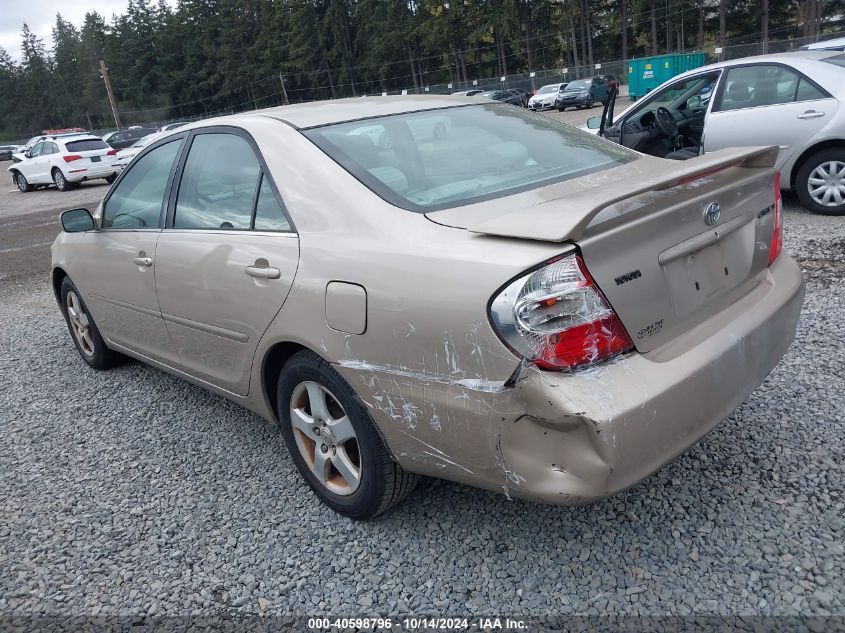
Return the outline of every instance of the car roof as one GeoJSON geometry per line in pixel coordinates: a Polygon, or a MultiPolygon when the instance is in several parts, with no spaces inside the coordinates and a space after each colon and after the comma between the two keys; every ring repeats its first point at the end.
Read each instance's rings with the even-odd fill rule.
{"type": "MultiPolygon", "coordinates": [[[[479,101],[470,97],[447,95],[406,95],[408,96],[357,97],[305,103],[276,107],[245,113],[250,116],[258,115],[273,118],[300,129],[370,118],[415,112],[427,111],[459,106],[480,105],[479,101]]],[[[217,125],[226,120],[236,120],[241,114],[214,120],[217,125]]]]}
{"type": "Polygon", "coordinates": [[[692,69],[681,74],[695,73],[705,70],[716,69],[751,63],[762,63],[766,62],[777,63],[782,63],[790,65],[797,60],[821,61],[829,57],[841,54],[841,51],[821,50],[796,50],[783,53],[778,53],[745,57],[713,63],[692,69]]]}
{"type": "Polygon", "coordinates": [[[87,134],[80,134],[73,136],[66,136],[55,139],[64,142],[62,143],[74,142],[84,140],[103,140],[102,138],[95,135],[87,134]]]}

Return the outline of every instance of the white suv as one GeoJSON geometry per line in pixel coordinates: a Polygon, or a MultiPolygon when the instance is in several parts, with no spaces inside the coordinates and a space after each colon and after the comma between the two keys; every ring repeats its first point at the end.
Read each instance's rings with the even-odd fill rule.
{"type": "Polygon", "coordinates": [[[88,135],[74,136],[47,136],[26,152],[22,161],[14,164],[8,168],[14,182],[21,192],[28,192],[39,186],[55,184],[59,190],[66,191],[87,180],[104,179],[111,184],[120,170],[115,156],[117,152],[99,137],[88,135]]]}

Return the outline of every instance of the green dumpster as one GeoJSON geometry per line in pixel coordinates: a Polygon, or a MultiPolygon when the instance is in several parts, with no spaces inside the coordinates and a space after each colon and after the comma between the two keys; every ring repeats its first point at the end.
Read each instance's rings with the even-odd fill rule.
{"type": "Polygon", "coordinates": [[[663,55],[645,58],[633,59],[628,61],[629,98],[633,100],[643,96],[664,82],[681,73],[705,65],[705,52],[689,52],[663,55]]]}

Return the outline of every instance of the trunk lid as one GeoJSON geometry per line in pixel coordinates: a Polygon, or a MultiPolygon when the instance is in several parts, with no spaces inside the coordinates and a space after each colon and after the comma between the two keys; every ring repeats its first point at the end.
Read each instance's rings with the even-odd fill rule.
{"type": "MultiPolygon", "coordinates": [[[[774,224],[774,166],[777,148],[742,148],[717,152],[687,161],[669,161],[647,157],[634,161],[635,169],[618,168],[627,172],[608,182],[605,171],[598,185],[594,181],[581,189],[519,209],[489,214],[485,217],[474,211],[463,228],[482,234],[578,244],[587,269],[620,318],[639,352],[648,352],[675,338],[744,295],[764,277],[768,261],[768,251],[774,224]]],[[[430,219],[449,225],[459,217],[454,209],[428,214],[430,219]]]]}

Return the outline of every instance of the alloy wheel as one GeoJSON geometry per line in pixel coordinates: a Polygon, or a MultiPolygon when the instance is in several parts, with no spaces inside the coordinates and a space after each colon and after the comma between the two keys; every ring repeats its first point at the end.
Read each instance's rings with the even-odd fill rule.
{"type": "Polygon", "coordinates": [[[353,494],[359,486],[361,479],[361,459],[357,436],[351,421],[335,396],[320,383],[305,380],[294,388],[290,401],[290,418],[297,447],[309,468],[321,485],[336,495],[345,496],[353,494]]]}
{"type": "Polygon", "coordinates": [[[56,169],[54,177],[54,181],[58,189],[64,189],[67,183],[61,171],[56,169]]]}
{"type": "Polygon", "coordinates": [[[69,291],[66,296],[66,307],[73,334],[82,352],[89,357],[93,357],[95,352],[93,336],[92,336],[89,318],[85,312],[81,301],[77,294],[73,291],[69,291]]]}
{"type": "Polygon", "coordinates": [[[827,161],[817,166],[810,174],[808,181],[808,191],[813,200],[821,206],[835,207],[845,204],[845,162],[839,161],[827,161]]]}

